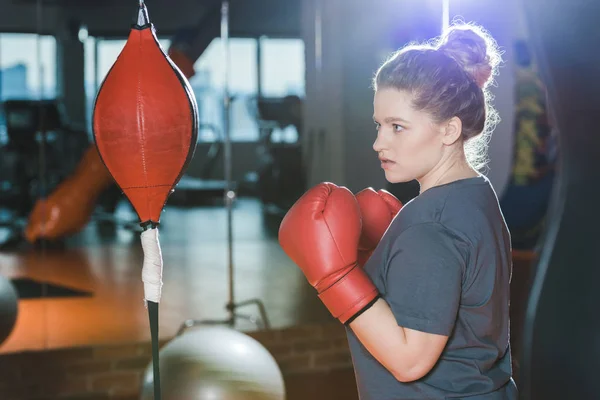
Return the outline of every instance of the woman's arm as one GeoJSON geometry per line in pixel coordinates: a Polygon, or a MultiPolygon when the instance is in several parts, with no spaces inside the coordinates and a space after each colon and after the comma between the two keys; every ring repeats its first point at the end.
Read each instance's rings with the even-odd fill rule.
{"type": "Polygon", "coordinates": [[[459,310],[462,293],[462,284],[467,246],[458,236],[448,231],[441,223],[433,222],[413,225],[396,237],[389,248],[389,252],[378,271],[382,290],[382,298],[352,321],[349,326],[366,349],[400,382],[410,382],[421,378],[431,371],[438,361],[454,328],[459,310]]]}
{"type": "Polygon", "coordinates": [[[383,299],[379,299],[375,304],[352,321],[349,326],[363,345],[398,381],[407,382],[419,379],[428,373],[437,362],[448,340],[448,336],[438,335],[417,331],[399,326],[388,304],[383,299]]]}

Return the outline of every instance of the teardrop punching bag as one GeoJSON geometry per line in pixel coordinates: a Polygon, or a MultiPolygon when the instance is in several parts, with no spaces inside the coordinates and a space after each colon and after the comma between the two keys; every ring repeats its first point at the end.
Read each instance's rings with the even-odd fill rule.
{"type": "Polygon", "coordinates": [[[549,103],[559,132],[559,149],[560,155],[558,183],[553,194],[543,245],[537,262],[525,319],[522,346],[520,387],[521,399],[534,400],[567,399],[598,399],[600,391],[598,372],[600,368],[600,314],[597,307],[600,302],[600,254],[598,250],[600,219],[598,208],[600,201],[600,137],[597,113],[600,106],[600,80],[598,70],[600,63],[600,38],[598,31],[599,2],[590,0],[529,0],[523,3],[532,43],[539,63],[541,75],[548,90],[549,103]]]}
{"type": "Polygon", "coordinates": [[[188,81],[160,46],[144,2],[140,1],[137,23],[132,26],[127,42],[102,84],[97,95],[93,116],[93,135],[99,155],[117,184],[134,207],[143,228],[141,239],[144,255],[142,271],[145,301],[149,314],[152,344],[154,375],[154,399],[160,399],[160,377],[158,369],[158,305],[161,295],[163,265],[158,233],[161,212],[170,194],[180,179],[194,153],[197,140],[198,120],[197,103],[188,81]]]}

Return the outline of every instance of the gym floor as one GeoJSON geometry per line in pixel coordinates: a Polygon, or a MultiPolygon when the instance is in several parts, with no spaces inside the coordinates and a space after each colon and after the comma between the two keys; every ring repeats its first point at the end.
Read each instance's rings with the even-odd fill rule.
{"type": "MultiPolygon", "coordinates": [[[[9,278],[28,278],[91,293],[83,296],[20,299],[18,323],[9,339],[0,346],[0,353],[102,344],[114,344],[149,340],[148,316],[144,306],[141,273],[143,255],[138,234],[123,228],[106,237],[93,221],[79,234],[69,239],[64,249],[44,248],[35,250],[27,249],[12,253],[0,252],[0,274],[9,278]]],[[[186,319],[227,319],[225,307],[228,297],[226,210],[221,206],[188,209],[167,207],[163,214],[159,233],[164,263],[162,300],[160,304],[160,336],[165,339],[172,337],[186,319]]],[[[278,244],[276,234],[263,217],[261,203],[251,199],[239,199],[233,213],[235,288],[235,303],[258,298],[264,305],[271,327],[278,328],[301,324],[332,321],[329,315],[302,274],[282,251],[278,244]]],[[[241,330],[255,330],[257,325],[240,318],[235,327],[241,330]]],[[[239,314],[259,316],[257,307],[250,305],[238,309],[239,314]]],[[[116,215],[136,220],[126,207],[120,207],[116,215]]]]}

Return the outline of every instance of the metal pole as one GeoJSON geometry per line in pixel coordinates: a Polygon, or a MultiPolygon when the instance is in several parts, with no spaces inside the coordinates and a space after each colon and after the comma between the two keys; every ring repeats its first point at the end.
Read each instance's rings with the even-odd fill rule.
{"type": "Polygon", "coordinates": [[[187,320],[181,325],[177,335],[181,335],[189,328],[200,325],[227,324],[235,329],[236,318],[241,318],[250,321],[258,326],[258,322],[255,317],[236,313],[236,308],[243,307],[253,304],[257,305],[262,322],[261,329],[270,329],[270,323],[263,303],[258,299],[247,300],[236,304],[234,297],[234,273],[233,250],[233,203],[236,197],[235,189],[232,182],[232,152],[230,128],[230,110],[231,100],[229,91],[230,67],[229,58],[230,54],[229,41],[229,1],[223,1],[221,9],[221,40],[223,53],[224,71],[223,108],[224,116],[223,120],[224,156],[225,189],[224,193],[227,215],[227,236],[228,252],[227,256],[228,266],[228,284],[229,298],[226,307],[228,314],[228,320],[187,320]]]}
{"type": "Polygon", "coordinates": [[[103,39],[98,38],[94,38],[94,81],[93,79],[94,87],[94,93],[98,93],[98,91],[100,87],[99,64],[99,49],[100,41],[103,39]]]}
{"type": "Polygon", "coordinates": [[[445,31],[446,32],[449,27],[450,21],[450,0],[442,0],[442,33],[443,35],[445,31]]]}
{"type": "Polygon", "coordinates": [[[230,323],[233,327],[235,318],[234,283],[233,252],[233,239],[232,206],[235,199],[235,192],[232,186],[232,170],[231,149],[230,126],[230,104],[231,102],[229,90],[229,0],[222,1],[221,14],[221,42],[223,51],[224,73],[224,86],[223,90],[224,112],[224,158],[225,192],[225,200],[227,215],[227,232],[228,254],[227,254],[229,282],[229,301],[227,305],[230,323]]]}

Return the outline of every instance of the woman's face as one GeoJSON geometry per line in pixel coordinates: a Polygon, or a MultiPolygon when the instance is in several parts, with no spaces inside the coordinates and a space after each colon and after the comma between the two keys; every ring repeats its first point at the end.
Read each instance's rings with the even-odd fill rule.
{"type": "Polygon", "coordinates": [[[444,151],[444,143],[442,130],[427,113],[415,110],[412,106],[412,94],[394,89],[383,88],[376,91],[374,99],[374,120],[377,130],[377,138],[373,145],[373,149],[377,152],[387,180],[391,183],[407,182],[415,179],[419,180],[430,173],[441,161],[444,151]]]}

